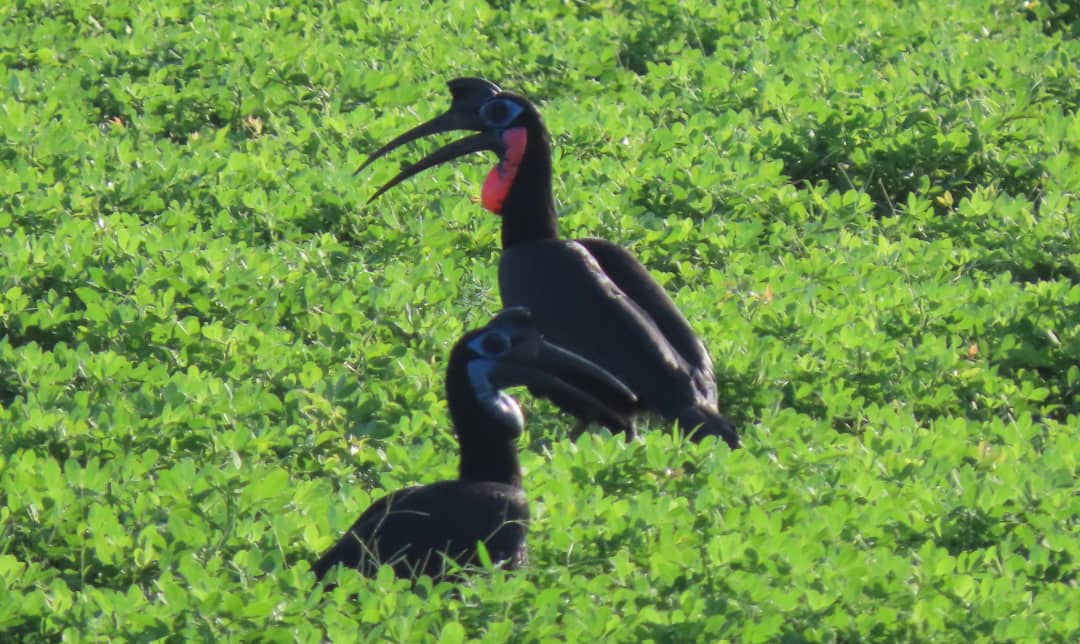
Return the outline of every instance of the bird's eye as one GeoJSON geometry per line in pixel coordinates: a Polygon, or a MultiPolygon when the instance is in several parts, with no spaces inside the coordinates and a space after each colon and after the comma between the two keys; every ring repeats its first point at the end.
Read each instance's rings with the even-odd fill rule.
{"type": "Polygon", "coordinates": [[[480,109],[480,115],[487,125],[494,127],[504,127],[508,125],[521,113],[522,109],[519,105],[511,101],[504,99],[495,99],[484,104],[480,109]]]}
{"type": "Polygon", "coordinates": [[[502,333],[493,331],[484,335],[481,340],[480,347],[483,353],[489,357],[495,357],[505,354],[510,348],[511,342],[509,337],[502,333]]]}

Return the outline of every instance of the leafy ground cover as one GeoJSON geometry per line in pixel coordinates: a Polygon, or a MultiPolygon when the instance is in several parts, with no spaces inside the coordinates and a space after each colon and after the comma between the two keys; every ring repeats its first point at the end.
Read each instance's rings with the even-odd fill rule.
{"type": "Polygon", "coordinates": [[[0,428],[0,641],[140,641],[1069,642],[1080,640],[1078,444],[1080,440],[1080,76],[1077,14],[1069,2],[978,2],[486,3],[170,2],[19,2],[0,7],[0,428]],[[565,419],[519,392],[530,414],[522,458],[534,514],[528,571],[481,575],[461,588],[341,575],[336,591],[314,590],[307,564],[385,489],[454,476],[453,443],[441,394],[443,362],[455,337],[496,310],[497,221],[471,202],[490,158],[429,172],[365,208],[366,198],[398,168],[388,160],[355,179],[350,173],[377,144],[445,108],[445,79],[480,74],[536,98],[554,135],[563,232],[608,237],[633,249],[663,282],[712,349],[725,408],[744,427],[746,450],[680,443],[657,426],[629,446],[600,432],[569,444],[565,419]]]}

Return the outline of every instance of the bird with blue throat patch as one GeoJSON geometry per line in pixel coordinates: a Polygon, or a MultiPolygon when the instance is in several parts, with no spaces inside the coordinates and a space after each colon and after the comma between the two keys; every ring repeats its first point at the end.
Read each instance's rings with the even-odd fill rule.
{"type": "Polygon", "coordinates": [[[468,332],[453,346],[447,366],[446,393],[448,408],[460,448],[459,478],[398,490],[374,502],[341,538],[311,566],[319,581],[335,566],[344,566],[373,577],[381,565],[391,565],[397,576],[444,578],[479,565],[481,543],[491,563],[511,570],[525,564],[529,512],[516,445],[525,423],[519,404],[502,389],[515,386],[539,386],[563,396],[614,426],[629,426],[630,420],[617,409],[634,403],[635,395],[613,375],[587,360],[544,339],[527,309],[511,308],[498,313],[485,327],[468,332]],[[615,401],[621,404],[611,409],[605,401],[615,401]]]}

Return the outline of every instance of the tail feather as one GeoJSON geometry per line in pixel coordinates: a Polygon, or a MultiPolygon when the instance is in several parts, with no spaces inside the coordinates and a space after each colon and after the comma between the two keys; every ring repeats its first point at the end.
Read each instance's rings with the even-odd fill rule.
{"type": "Polygon", "coordinates": [[[698,442],[708,436],[716,436],[722,439],[733,450],[741,446],[739,436],[733,424],[720,414],[713,410],[705,408],[700,405],[696,405],[682,410],[677,417],[679,424],[692,440],[698,442]]]}

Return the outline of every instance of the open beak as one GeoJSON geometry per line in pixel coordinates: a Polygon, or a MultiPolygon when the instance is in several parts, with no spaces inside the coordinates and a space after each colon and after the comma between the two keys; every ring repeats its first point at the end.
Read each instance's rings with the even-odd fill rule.
{"type": "Polygon", "coordinates": [[[415,163],[406,167],[382,187],[369,199],[368,204],[393,187],[424,170],[473,152],[484,151],[493,151],[500,155],[506,150],[495,132],[485,130],[477,114],[481,104],[501,91],[497,86],[483,79],[469,78],[459,78],[448,82],[452,97],[451,106],[447,112],[400,135],[378,149],[354,172],[354,176],[376,160],[401,146],[421,138],[449,131],[471,130],[479,133],[451,143],[437,150],[415,163]]]}

